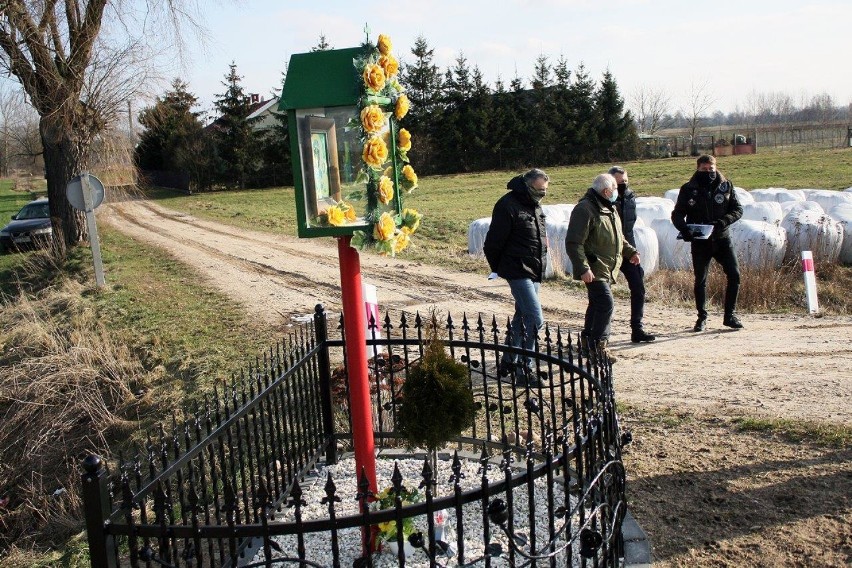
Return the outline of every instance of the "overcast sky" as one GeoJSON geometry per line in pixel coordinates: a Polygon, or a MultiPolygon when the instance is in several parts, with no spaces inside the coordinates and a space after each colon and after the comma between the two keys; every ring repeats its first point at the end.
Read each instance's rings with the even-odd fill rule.
{"type": "Polygon", "coordinates": [[[333,48],[355,47],[363,41],[365,24],[373,40],[380,32],[391,36],[397,58],[411,62],[410,50],[417,36],[422,34],[435,52],[435,63],[444,71],[462,52],[471,66],[477,64],[490,84],[500,75],[506,83],[517,73],[528,87],[536,58],[543,53],[553,61],[564,55],[572,71],[582,61],[595,80],[609,67],[626,99],[642,85],[669,93],[673,109],[685,108],[690,85],[712,84],[713,109],[729,112],[745,105],[749,92],[785,92],[797,102],[827,92],[839,106],[852,103],[852,0],[791,1],[787,0],[720,0],[702,3],[679,0],[399,0],[380,2],[369,0],[315,0],[311,1],[243,0],[236,2],[204,2],[204,17],[210,38],[206,45],[190,43],[188,69],[176,70],[207,110],[216,94],[225,91],[222,82],[231,61],[235,61],[246,91],[270,97],[291,54],[309,51],[323,33],[333,48]]]}

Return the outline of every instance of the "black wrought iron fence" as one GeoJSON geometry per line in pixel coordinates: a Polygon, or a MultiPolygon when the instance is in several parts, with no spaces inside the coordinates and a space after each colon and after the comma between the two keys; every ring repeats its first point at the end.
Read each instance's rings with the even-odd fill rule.
{"type": "Polygon", "coordinates": [[[325,313],[319,305],[313,320],[269,352],[243,376],[217,391],[186,421],[151,437],[142,455],[109,461],[91,455],[84,463],[83,492],[92,566],[282,566],[401,565],[456,566],[491,565],[617,566],[622,555],[620,528],[626,509],[621,449],[630,434],[620,432],[613,393],[611,366],[601,353],[584,353],[562,329],[545,328],[534,353],[505,346],[508,325],[502,328],[494,318],[443,322],[446,350],[466,365],[479,413],[473,426],[455,439],[437,471],[426,458],[416,475],[401,473],[400,464],[424,457],[405,450],[395,427],[401,384],[423,354],[425,321],[403,314],[395,325],[388,314],[369,336],[369,368],[379,460],[394,469],[378,482],[393,506],[378,510],[366,480],[334,469],[352,434],[349,424],[344,330],[341,322],[339,337],[328,337],[325,313]],[[521,382],[499,367],[500,356],[511,351],[534,361],[521,382]],[[402,486],[417,488],[423,501],[404,504],[402,486]],[[394,557],[385,551],[396,544],[394,557]]]}

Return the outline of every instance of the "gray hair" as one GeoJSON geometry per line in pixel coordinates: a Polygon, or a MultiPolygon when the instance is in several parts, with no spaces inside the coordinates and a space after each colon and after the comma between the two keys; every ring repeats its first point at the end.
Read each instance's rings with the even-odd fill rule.
{"type": "Polygon", "coordinates": [[[595,177],[592,184],[592,188],[597,194],[602,194],[604,190],[614,188],[618,185],[615,179],[610,173],[605,173],[599,175],[595,177]]]}
{"type": "Polygon", "coordinates": [[[523,175],[523,179],[526,184],[530,185],[537,179],[541,178],[545,180],[545,181],[549,181],[549,177],[543,170],[536,168],[531,169],[523,175]]]}
{"type": "Polygon", "coordinates": [[[617,166],[613,166],[606,172],[612,175],[616,174],[620,174],[622,175],[626,173],[625,169],[623,167],[617,166]]]}

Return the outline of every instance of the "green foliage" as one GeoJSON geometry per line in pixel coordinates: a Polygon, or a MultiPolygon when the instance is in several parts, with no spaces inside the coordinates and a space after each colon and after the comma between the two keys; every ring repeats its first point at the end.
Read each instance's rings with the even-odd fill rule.
{"type": "Polygon", "coordinates": [[[437,314],[433,310],[427,330],[427,338],[423,357],[419,365],[411,369],[402,388],[402,401],[398,416],[398,428],[411,447],[419,446],[434,451],[473,425],[476,409],[466,367],[453,359],[446,353],[444,344],[441,340],[437,314]]]}
{"type": "Polygon", "coordinates": [[[229,186],[246,187],[246,179],[254,166],[257,140],[248,119],[251,109],[250,101],[241,84],[242,78],[237,72],[235,63],[231,63],[223,84],[226,88],[225,92],[218,95],[214,104],[220,116],[214,123],[213,128],[218,158],[217,171],[222,182],[229,186]]]}

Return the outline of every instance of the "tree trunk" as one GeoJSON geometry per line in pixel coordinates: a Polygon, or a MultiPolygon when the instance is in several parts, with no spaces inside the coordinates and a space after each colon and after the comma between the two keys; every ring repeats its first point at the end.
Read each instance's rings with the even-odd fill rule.
{"type": "Polygon", "coordinates": [[[73,247],[86,237],[86,227],[83,214],[72,207],[66,197],[66,187],[71,178],[80,172],[80,167],[84,157],[78,149],[82,147],[62,119],[59,112],[53,115],[43,116],[40,120],[40,130],[43,152],[54,239],[54,256],[59,260],[65,260],[66,247],[73,247]]]}

